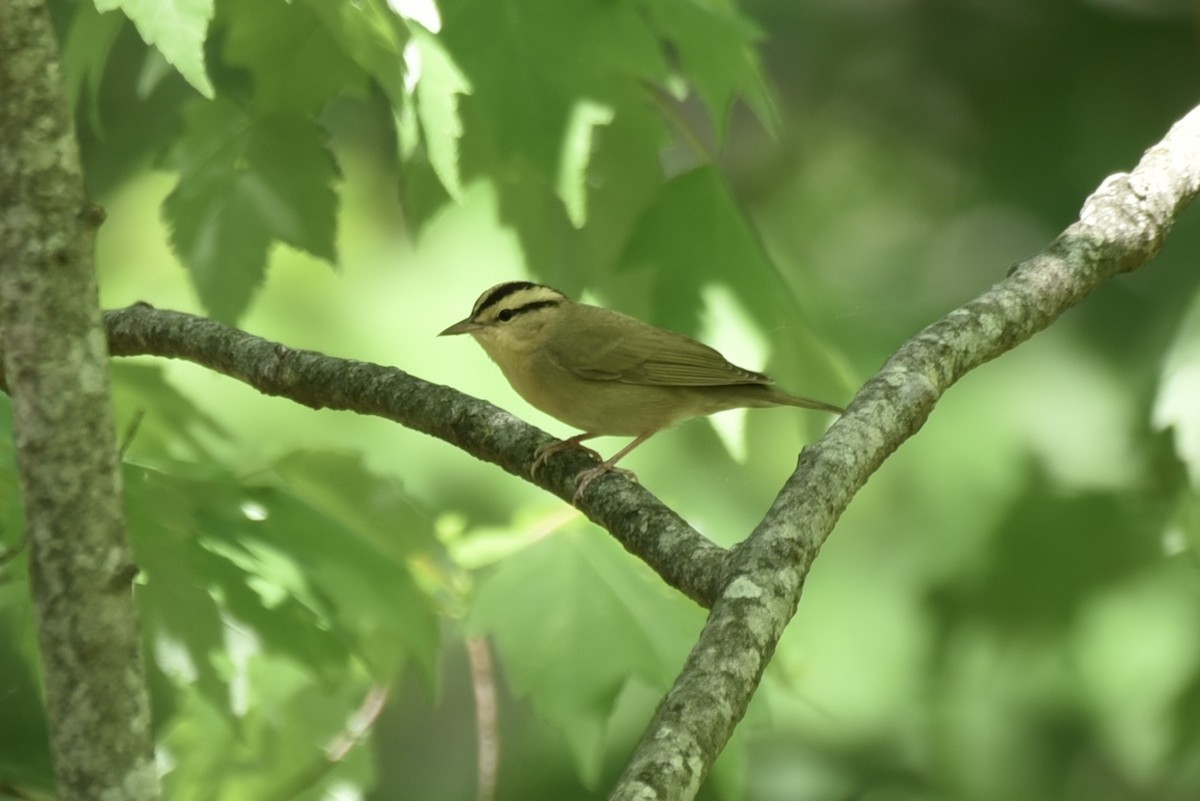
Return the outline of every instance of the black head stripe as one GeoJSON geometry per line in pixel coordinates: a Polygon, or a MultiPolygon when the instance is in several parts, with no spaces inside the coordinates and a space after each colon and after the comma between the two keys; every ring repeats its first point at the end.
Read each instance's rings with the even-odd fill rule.
{"type": "Polygon", "coordinates": [[[533,288],[540,285],[531,282],[521,281],[515,281],[498,285],[478,300],[472,313],[473,318],[485,309],[494,306],[506,297],[525,289],[533,288]]]}
{"type": "Polygon", "coordinates": [[[511,314],[506,317],[501,313],[501,320],[510,320],[519,315],[534,311],[538,309],[554,307],[560,305],[560,301],[556,300],[541,300],[532,302],[504,311],[511,311],[511,314]]]}

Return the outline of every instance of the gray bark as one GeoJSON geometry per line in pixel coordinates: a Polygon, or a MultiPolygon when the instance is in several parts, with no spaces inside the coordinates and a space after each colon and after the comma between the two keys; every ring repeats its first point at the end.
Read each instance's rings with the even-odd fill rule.
{"type": "Polygon", "coordinates": [[[14,432],[29,555],[30,575],[59,796],[66,801],[147,801],[160,797],[153,756],[153,739],[132,580],[136,572],[126,540],[119,469],[109,394],[106,345],[100,318],[92,255],[93,230],[101,215],[86,204],[77,148],[49,15],[40,0],[0,2],[0,350],[14,417],[14,432]]]}
{"type": "Polygon", "coordinates": [[[1079,219],[1043,251],[1015,266],[1004,280],[911,338],[860,391],[847,411],[818,442],[802,451],[799,463],[760,525],[729,557],[725,584],[679,677],[660,705],[611,796],[612,801],[685,801],[692,798],[746,710],[784,628],[796,610],[809,568],[842,512],[869,477],[896,448],[919,430],[942,394],[969,371],[1010,350],[1043,329],[1109,279],[1147,264],[1159,253],[1175,219],[1200,191],[1200,111],[1198,107],[1176,124],[1161,142],[1149,150],[1132,173],[1112,175],[1085,203],[1079,219]]]}

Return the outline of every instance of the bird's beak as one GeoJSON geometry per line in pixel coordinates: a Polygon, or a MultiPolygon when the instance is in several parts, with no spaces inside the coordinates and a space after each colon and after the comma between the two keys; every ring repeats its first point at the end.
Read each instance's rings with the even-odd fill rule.
{"type": "Polygon", "coordinates": [[[438,334],[438,336],[455,335],[473,332],[481,329],[482,326],[474,322],[469,317],[450,326],[438,334]]]}

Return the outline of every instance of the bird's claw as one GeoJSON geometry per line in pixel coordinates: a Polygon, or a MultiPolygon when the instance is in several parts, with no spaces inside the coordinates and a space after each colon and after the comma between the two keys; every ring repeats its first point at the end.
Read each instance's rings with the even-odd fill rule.
{"type": "Polygon", "coordinates": [[[535,451],[535,457],[530,469],[531,478],[536,477],[537,470],[544,464],[551,455],[570,448],[581,450],[591,455],[601,462],[602,458],[598,452],[572,439],[567,439],[540,445],[535,451]]]}
{"type": "Polygon", "coordinates": [[[638,479],[634,471],[613,466],[606,462],[596,467],[585,470],[578,474],[575,480],[576,484],[576,490],[572,499],[573,505],[578,505],[584,492],[590,484],[603,475],[609,473],[619,474],[636,483],[638,479]]]}
{"type": "Polygon", "coordinates": [[[602,463],[579,473],[575,479],[576,489],[571,502],[577,506],[586,489],[598,478],[607,473],[617,473],[635,482],[638,481],[636,474],[631,470],[614,466],[613,463],[627,452],[627,448],[608,461],[604,461],[598,452],[580,443],[581,436],[543,444],[536,449],[534,454],[535,458],[530,468],[530,477],[535,477],[538,469],[544,464],[551,455],[567,449],[579,449],[591,455],[602,463]]]}

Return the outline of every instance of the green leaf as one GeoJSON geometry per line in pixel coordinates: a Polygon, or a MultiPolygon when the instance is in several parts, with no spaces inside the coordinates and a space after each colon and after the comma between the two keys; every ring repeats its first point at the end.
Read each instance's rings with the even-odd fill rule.
{"type": "Polygon", "coordinates": [[[440,37],[472,87],[472,104],[479,112],[471,117],[475,134],[484,137],[493,153],[498,153],[502,167],[514,166],[534,172],[547,187],[556,185],[569,118],[578,101],[587,99],[604,104],[640,80],[659,80],[668,74],[658,43],[635,8],[627,3],[597,3],[586,0],[529,0],[525,2],[493,2],[489,0],[450,0],[440,5],[445,25],[440,37]]]}
{"type": "Polygon", "coordinates": [[[432,517],[412,499],[395,479],[376,475],[368,470],[361,455],[349,452],[315,451],[298,451],[283,457],[272,466],[272,473],[278,483],[333,520],[367,548],[376,550],[396,563],[437,546],[432,517]]]}
{"type": "Polygon", "coordinates": [[[217,663],[224,647],[222,613],[211,593],[213,579],[205,568],[206,559],[198,544],[200,511],[207,502],[219,503],[206,483],[181,481],[153,470],[126,465],[124,476],[129,534],[140,573],[137,596],[150,658],[160,671],[176,685],[192,685],[222,708],[228,704],[227,686],[217,663]]]}
{"type": "Polygon", "coordinates": [[[1172,505],[1171,516],[1167,524],[1163,542],[1169,553],[1189,551],[1193,554],[1200,553],[1200,493],[1191,485],[1185,484],[1176,495],[1172,505]]]}
{"type": "Polygon", "coordinates": [[[614,114],[613,108],[590,101],[584,100],[576,104],[572,112],[564,139],[562,163],[560,167],[557,191],[565,206],[572,224],[577,228],[582,228],[587,220],[587,174],[594,147],[593,134],[596,128],[611,124],[614,114]]]}
{"type": "MultiPolygon", "coordinates": [[[[519,232],[528,263],[538,278],[576,297],[600,276],[611,274],[636,223],[663,186],[659,152],[666,139],[661,119],[647,101],[640,86],[627,86],[625,92],[610,105],[616,110],[611,123],[590,126],[588,152],[572,159],[564,151],[564,166],[573,163],[578,166],[560,174],[553,185],[544,185],[527,170],[518,172],[524,179],[501,179],[495,185],[500,194],[502,220],[519,232]],[[581,229],[572,221],[564,195],[574,194],[573,203],[583,203],[587,222],[581,229]]],[[[563,144],[564,149],[580,146],[580,138],[568,134],[563,144]]],[[[479,155],[464,154],[464,161],[476,163],[479,155]]],[[[464,149],[469,148],[470,132],[464,140],[464,149]]]]}
{"type": "Polygon", "coordinates": [[[520,550],[529,547],[575,518],[576,512],[569,507],[554,506],[548,507],[528,507],[516,510],[514,519],[507,525],[465,527],[465,519],[456,514],[445,514],[438,521],[438,536],[456,565],[465,570],[474,571],[497,564],[511,557],[520,550]]]}
{"type": "Polygon", "coordinates": [[[102,13],[118,8],[133,22],[141,37],[147,44],[158,49],[166,60],[203,96],[212,99],[214,91],[204,67],[203,48],[209,23],[213,16],[213,0],[95,0],[96,9],[102,13]]]}
{"type": "Polygon", "coordinates": [[[1189,310],[1180,323],[1173,343],[1164,361],[1153,412],[1155,427],[1171,430],[1176,451],[1180,459],[1186,466],[1191,484],[1195,488],[1200,488],[1200,405],[1195,401],[1200,395],[1200,291],[1193,296],[1189,310]]]}
{"type": "Polygon", "coordinates": [[[780,123],[753,46],[760,37],[759,30],[730,4],[719,0],[653,0],[644,4],[646,10],[678,54],[684,70],[708,108],[723,139],[733,102],[740,93],[770,131],[777,131],[780,123]]]}
{"type": "MultiPolygon", "coordinates": [[[[49,799],[54,783],[53,764],[49,747],[49,734],[42,698],[43,687],[34,645],[33,618],[27,581],[0,581],[0,674],[3,678],[3,689],[5,714],[0,716],[0,784],[41,789],[49,799]],[[28,650],[23,647],[26,638],[30,641],[28,650]]],[[[27,568],[24,558],[5,569],[27,568]]],[[[0,797],[8,796],[0,788],[0,797]]],[[[41,798],[32,794],[27,797],[41,798]]]]}
{"type": "Polygon", "coordinates": [[[701,612],[683,598],[670,594],[653,575],[610,539],[583,525],[553,535],[511,557],[480,582],[469,621],[471,629],[489,634],[495,641],[514,693],[529,697],[540,714],[564,732],[584,782],[593,786],[598,778],[609,717],[625,684],[634,676],[664,691],[678,670],[702,622],[701,612]]]}
{"type": "MultiPolygon", "coordinates": [[[[596,3],[589,0],[533,0],[517,3],[480,0],[449,0],[438,5],[444,25],[436,37],[470,86],[470,94],[454,97],[463,132],[457,154],[461,182],[489,179],[499,195],[501,220],[518,231],[531,268],[542,278],[573,292],[611,265],[639,212],[662,180],[658,149],[667,138],[664,120],[647,100],[645,84],[666,81],[671,73],[659,37],[635,3],[596,3]]],[[[428,187],[429,166],[414,141],[412,115],[403,110],[396,119],[403,153],[414,153],[405,159],[405,180],[420,191],[408,194],[411,218],[425,221],[446,197],[428,187]]],[[[441,182],[454,186],[443,164],[452,163],[448,153],[436,167],[441,182]]]]}
{"type": "MultiPolygon", "coordinates": [[[[342,35],[354,39],[343,24],[358,17],[349,3],[339,4],[348,7],[342,15],[321,3],[287,3],[280,0],[260,0],[260,2],[229,4],[224,56],[231,65],[244,67],[252,76],[255,104],[263,110],[316,114],[333,98],[347,92],[363,94],[367,85],[367,75],[339,40],[330,24],[334,23],[342,35]],[[325,13],[319,16],[314,9],[323,9],[325,13]]],[[[399,69],[399,55],[394,62],[399,69]]]]}
{"type": "Polygon", "coordinates": [[[13,445],[10,401],[6,394],[0,393],[0,678],[0,690],[5,712],[0,717],[0,782],[45,790],[48,796],[55,784],[43,703],[36,624],[29,581],[28,548],[19,498],[20,492],[13,445]]]}
{"type": "MultiPolygon", "coordinates": [[[[530,0],[518,3],[481,0],[447,0],[438,6],[445,24],[437,37],[471,89],[452,106],[457,83],[440,92],[447,153],[429,153],[435,171],[451,195],[458,195],[455,155],[463,180],[481,174],[493,180],[501,199],[501,219],[518,230],[531,267],[538,276],[575,292],[612,265],[636,218],[663,179],[658,149],[666,139],[667,123],[647,100],[647,84],[664,85],[675,79],[665,53],[681,54],[698,89],[721,121],[739,91],[769,120],[772,110],[752,48],[757,31],[725,3],[676,0],[670,9],[659,9],[657,3],[597,3],[586,0],[530,0]],[[462,119],[461,147],[453,151],[462,119]]],[[[402,109],[395,119],[409,174],[422,160],[407,155],[416,152],[413,113],[402,109]]],[[[435,148],[438,135],[425,120],[427,147],[435,148]]],[[[430,212],[420,208],[413,216],[424,220],[430,212]]]]}
{"type": "Polygon", "coordinates": [[[403,527],[414,518],[411,503],[399,496],[395,487],[371,477],[346,458],[331,457],[323,472],[335,487],[344,487],[354,476],[367,482],[358,498],[374,505],[355,513],[335,493],[319,493],[311,502],[304,497],[315,488],[309,482],[320,474],[310,455],[297,458],[289,470],[269,475],[272,486],[249,486],[218,470],[171,465],[172,472],[129,467],[126,478],[131,538],[145,580],[138,593],[160,667],[169,675],[191,679],[218,707],[227,705],[222,664],[225,620],[234,619],[265,651],[288,658],[322,682],[338,681],[354,663],[380,680],[390,680],[399,666],[410,659],[428,680],[433,676],[438,634],[435,607],[409,571],[410,558],[425,558],[433,546],[431,534],[419,554],[413,531],[408,545],[396,545],[380,539],[389,525],[403,527]],[[381,518],[373,528],[363,521],[370,508],[382,515],[396,512],[396,519],[381,518]],[[299,477],[299,495],[287,485],[282,472],[299,477]]]}
{"type": "MultiPolygon", "coordinates": [[[[655,322],[666,327],[694,334],[701,328],[702,297],[706,283],[728,285],[736,299],[747,308],[764,331],[771,331],[778,370],[770,370],[781,385],[818,397],[853,384],[830,348],[809,329],[800,307],[736,203],[718,170],[704,166],[681,175],[666,183],[640,220],[621,259],[625,270],[647,269],[656,280],[651,292],[655,322]]],[[[760,370],[764,365],[747,365],[760,370]]]]}
{"type": "Polygon", "coordinates": [[[352,60],[381,87],[394,106],[400,105],[405,95],[405,73],[402,55],[410,32],[382,0],[348,3],[341,0],[305,0],[305,4],[322,22],[341,51],[352,60]]]}
{"type": "MultiPolygon", "coordinates": [[[[13,499],[20,497],[20,493],[13,436],[11,401],[7,394],[0,392],[0,498],[13,499]]],[[[19,505],[15,502],[0,503],[0,550],[15,547],[22,541],[24,533],[23,516],[19,505]]]]}
{"type": "Polygon", "coordinates": [[[361,538],[319,507],[281,490],[263,489],[252,494],[247,501],[254,504],[254,516],[267,526],[253,526],[254,537],[240,536],[237,543],[222,540],[228,546],[244,548],[260,566],[271,567],[270,586],[296,586],[293,597],[359,659],[377,679],[388,680],[406,659],[413,658],[428,680],[433,676],[438,637],[436,610],[431,601],[417,585],[407,563],[385,549],[361,538]]]}
{"type": "Polygon", "coordinates": [[[88,118],[93,130],[98,133],[102,132],[99,98],[100,83],[115,40],[125,18],[117,13],[100,14],[92,2],[78,3],[63,45],[63,61],[71,107],[78,109],[86,89],[88,118]]]}
{"type": "Polygon", "coordinates": [[[437,38],[419,26],[413,26],[413,35],[420,66],[420,73],[416,86],[416,112],[421,124],[430,164],[449,195],[457,202],[461,202],[462,192],[459,159],[459,142],[464,131],[458,108],[458,95],[471,94],[471,85],[437,38]]]}
{"type": "Polygon", "coordinates": [[[981,570],[956,577],[938,597],[940,607],[954,624],[982,622],[1002,632],[1028,638],[1059,636],[1075,624],[1088,603],[1134,574],[1161,564],[1164,558],[1160,540],[1164,510],[1137,503],[1124,494],[1107,492],[1065,493],[1056,489],[1051,478],[1031,469],[1028,486],[991,536],[989,549],[980,559],[981,570]]]}
{"type": "Polygon", "coordinates": [[[192,103],[185,115],[186,132],[172,151],[171,161],[180,173],[180,181],[164,202],[163,211],[171,230],[171,245],[189,271],[202,301],[213,317],[232,323],[244,312],[265,273],[267,251],[273,239],[282,241],[333,263],[336,259],[334,238],[337,200],[332,184],[338,174],[321,129],[308,118],[291,112],[253,118],[226,100],[192,103]]]}
{"type": "Polygon", "coordinates": [[[228,433],[217,420],[168,382],[162,365],[122,360],[109,363],[117,424],[123,445],[128,445],[127,456],[140,457],[213,457],[206,440],[227,440],[228,433]]]}
{"type": "Polygon", "coordinates": [[[253,650],[239,658],[238,674],[247,689],[239,702],[238,716],[232,718],[227,710],[196,694],[187,693],[162,742],[173,759],[173,767],[163,778],[164,796],[175,801],[255,801],[259,799],[293,799],[313,801],[334,796],[334,786],[367,787],[373,779],[373,768],[368,748],[353,748],[344,758],[332,760],[325,748],[339,741],[354,710],[370,690],[364,678],[355,675],[334,686],[316,688],[305,673],[292,663],[253,650]]]}

